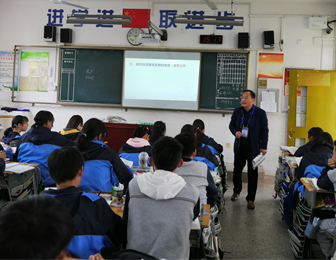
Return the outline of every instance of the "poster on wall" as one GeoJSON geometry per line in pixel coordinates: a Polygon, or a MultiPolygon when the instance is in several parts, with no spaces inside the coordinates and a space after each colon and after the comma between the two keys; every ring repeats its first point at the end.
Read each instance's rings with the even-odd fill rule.
{"type": "Polygon", "coordinates": [[[276,53],[259,53],[258,74],[258,78],[267,78],[282,79],[283,77],[284,56],[284,54],[276,53]]]}
{"type": "MultiPolygon", "coordinates": [[[[13,76],[14,62],[14,52],[0,52],[0,91],[12,91],[13,76]]],[[[14,84],[14,90],[17,90],[18,82],[18,72],[17,74],[18,68],[18,56],[16,56],[16,67],[15,65],[16,70],[14,84]]]]}
{"type": "Polygon", "coordinates": [[[19,91],[30,91],[47,92],[48,88],[47,87],[48,77],[50,73],[49,64],[49,52],[21,52],[20,59],[20,70],[19,87],[19,91]]]}

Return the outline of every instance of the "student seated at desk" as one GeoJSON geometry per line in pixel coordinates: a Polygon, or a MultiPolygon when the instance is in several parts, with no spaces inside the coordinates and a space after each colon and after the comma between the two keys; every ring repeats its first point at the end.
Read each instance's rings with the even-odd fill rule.
{"type": "Polygon", "coordinates": [[[332,138],[330,134],[326,132],[322,132],[315,137],[310,146],[310,148],[309,152],[304,155],[301,161],[297,171],[295,174],[296,174],[296,179],[298,180],[303,177],[304,177],[304,173],[307,166],[314,164],[320,166],[327,166],[328,164],[328,159],[332,158],[333,146],[333,142],[332,138]]]}
{"type": "Polygon", "coordinates": [[[1,233],[0,240],[1,250],[0,259],[66,259],[66,249],[74,235],[74,226],[72,218],[65,206],[53,198],[39,195],[32,195],[13,202],[1,209],[0,216],[0,227],[1,233]]]}
{"type": "Polygon", "coordinates": [[[200,209],[199,198],[199,190],[192,184],[186,183],[183,178],[175,173],[176,168],[182,165],[182,146],[176,139],[169,137],[163,137],[154,143],[150,160],[154,167],[155,172],[148,172],[139,175],[130,182],[129,189],[126,195],[123,218],[127,226],[127,249],[133,249],[161,259],[189,259],[190,244],[189,237],[192,221],[197,218],[200,209]]]}
{"type": "Polygon", "coordinates": [[[40,169],[43,183],[43,186],[55,186],[55,182],[50,179],[48,170],[47,161],[48,157],[52,151],[58,148],[66,146],[73,146],[73,141],[67,139],[60,134],[56,132],[51,131],[52,127],[53,127],[54,117],[52,113],[48,111],[40,110],[34,118],[35,123],[33,124],[31,129],[20,138],[19,142],[19,146],[16,151],[17,161],[23,163],[38,164],[40,169]]]}
{"type": "MultiPolygon", "coordinates": [[[[317,241],[320,245],[322,252],[326,255],[326,259],[330,259],[334,254],[333,247],[334,239],[331,238],[329,234],[335,237],[336,237],[336,218],[330,218],[328,219],[323,219],[320,223],[316,232],[317,241]],[[325,233],[327,232],[330,234],[325,233]]],[[[336,191],[336,141],[334,141],[334,145],[332,158],[328,159],[328,164],[322,171],[320,176],[317,181],[317,184],[319,188],[327,190],[332,192],[336,191]]],[[[336,199],[336,192],[335,197],[336,199]]],[[[332,207],[335,208],[335,206],[332,207]]]]}
{"type": "Polygon", "coordinates": [[[166,130],[166,126],[164,122],[160,121],[156,121],[151,131],[150,138],[149,136],[149,141],[150,145],[153,145],[155,141],[156,141],[162,137],[165,136],[166,130]]]}
{"type": "Polygon", "coordinates": [[[203,121],[201,119],[197,119],[193,122],[193,126],[196,130],[197,134],[197,138],[198,142],[202,143],[208,146],[214,155],[217,155],[223,152],[223,146],[219,144],[212,138],[204,134],[205,129],[205,125],[203,121]]]}
{"type": "Polygon", "coordinates": [[[219,163],[216,157],[212,152],[209,147],[208,147],[202,143],[197,140],[197,132],[196,128],[189,124],[187,124],[182,127],[181,132],[181,134],[185,132],[195,136],[196,140],[196,148],[197,152],[195,158],[194,156],[193,160],[201,161],[207,164],[207,165],[210,170],[214,170],[219,164],[219,163]]]}
{"type": "Polygon", "coordinates": [[[57,190],[52,189],[43,191],[41,194],[47,195],[55,198],[64,204],[71,214],[73,218],[75,226],[75,235],[106,235],[117,248],[121,243],[124,235],[126,235],[126,230],[123,229],[123,224],[121,218],[113,212],[104,199],[93,193],[87,192],[78,187],[82,179],[84,168],[84,159],[80,152],[75,147],[64,147],[53,151],[48,158],[48,164],[50,176],[56,183],[57,190]]]}
{"type": "Polygon", "coordinates": [[[76,141],[76,146],[83,156],[85,161],[84,175],[82,179],[82,184],[79,186],[87,190],[111,191],[113,183],[111,182],[115,182],[114,173],[117,178],[117,181],[123,184],[126,189],[129,182],[132,178],[132,174],[121,160],[115,151],[111,150],[104,142],[107,135],[107,130],[105,124],[100,120],[95,118],[91,118],[84,124],[83,128],[76,141]],[[109,174],[108,166],[112,170],[113,166],[113,173],[109,174]],[[90,186],[90,189],[86,188],[89,186],[83,186],[83,183],[90,186]],[[93,190],[92,185],[96,185],[93,190]]]}
{"type": "Polygon", "coordinates": [[[206,164],[192,160],[196,154],[195,137],[187,133],[181,133],[175,137],[183,146],[182,156],[183,162],[182,166],[176,169],[176,173],[180,176],[187,182],[193,184],[198,188],[200,195],[200,204],[208,204],[212,207],[215,206],[218,196],[218,190],[215,184],[212,176],[206,164]]]}
{"type": "Polygon", "coordinates": [[[308,142],[304,145],[298,148],[294,154],[295,157],[301,157],[305,155],[305,154],[309,152],[310,148],[310,146],[315,137],[319,134],[323,132],[323,130],[319,127],[312,127],[308,132],[308,142]]]}
{"type": "Polygon", "coordinates": [[[21,137],[20,133],[24,131],[27,131],[28,125],[28,119],[26,116],[18,115],[14,117],[11,124],[11,127],[7,128],[4,132],[4,135],[2,140],[3,142],[4,143],[12,147],[17,147],[18,145],[18,141],[21,137]]]}
{"type": "Polygon", "coordinates": [[[77,137],[83,126],[83,118],[79,115],[75,115],[71,117],[68,122],[66,128],[63,128],[61,132],[59,133],[61,134],[68,139],[75,140],[76,140],[77,137]]]}
{"type": "Polygon", "coordinates": [[[328,164],[322,171],[320,176],[317,181],[317,185],[322,189],[328,190],[329,191],[334,192],[334,183],[336,183],[336,141],[334,141],[334,146],[332,158],[328,159],[328,164]]]}
{"type": "Polygon", "coordinates": [[[139,159],[138,157],[141,152],[146,152],[149,156],[149,158],[152,154],[152,150],[150,144],[148,140],[149,140],[151,134],[151,130],[146,126],[140,126],[135,129],[133,136],[133,138],[129,138],[126,143],[122,145],[121,149],[119,151],[119,155],[120,157],[133,162],[133,166],[139,166],[139,159]]]}

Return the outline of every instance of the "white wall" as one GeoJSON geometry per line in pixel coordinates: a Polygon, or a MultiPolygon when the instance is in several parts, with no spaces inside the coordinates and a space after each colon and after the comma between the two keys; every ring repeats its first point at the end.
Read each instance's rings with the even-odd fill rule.
{"type": "MultiPolygon", "coordinates": [[[[218,48],[233,50],[237,47],[237,32],[250,32],[251,42],[248,83],[250,89],[255,90],[257,79],[257,65],[259,52],[280,52],[279,45],[273,50],[262,50],[262,32],[266,30],[274,30],[276,43],[284,39],[283,52],[285,56],[285,67],[294,67],[320,69],[335,69],[335,35],[325,36],[322,30],[308,30],[308,17],[314,15],[329,16],[329,19],[335,19],[335,5],[325,4],[297,4],[259,3],[255,0],[250,4],[234,4],[234,10],[237,15],[244,16],[245,22],[243,27],[234,27],[232,31],[222,30],[214,30],[213,26],[204,26],[204,30],[195,30],[185,29],[185,25],[180,24],[175,28],[168,28],[168,41],[160,44],[165,47],[192,47],[205,49],[214,47],[199,45],[197,35],[215,33],[224,35],[224,44],[218,48]]],[[[225,162],[233,162],[233,153],[232,149],[234,138],[228,129],[231,114],[225,115],[214,113],[160,111],[133,109],[107,108],[51,105],[35,105],[10,102],[11,93],[0,91],[0,107],[7,106],[31,109],[33,116],[38,110],[45,109],[50,110],[55,116],[54,130],[59,130],[65,126],[70,116],[74,114],[81,114],[85,120],[94,117],[102,119],[110,115],[117,115],[123,117],[129,122],[153,122],[157,120],[164,120],[167,125],[167,135],[176,136],[183,124],[190,123],[197,118],[204,120],[206,127],[206,133],[214,138],[224,146],[225,162]],[[231,148],[226,148],[226,143],[230,144],[231,148]]],[[[71,13],[72,8],[64,5],[55,5],[47,0],[0,0],[0,51],[11,51],[14,45],[36,45],[51,46],[59,44],[45,42],[43,38],[43,28],[47,21],[48,9],[64,9],[65,16],[71,13]]],[[[97,28],[93,25],[85,25],[81,27],[74,27],[66,24],[64,19],[62,28],[73,28],[73,44],[112,45],[122,45],[129,46],[126,39],[128,29],[116,25],[112,28],[97,28]]],[[[277,164],[277,159],[280,154],[279,145],[286,144],[287,118],[287,113],[268,113],[270,133],[267,161],[263,164],[267,175],[273,175],[277,164]]],[[[82,4],[90,7],[89,11],[91,14],[96,13],[98,9],[112,9],[116,14],[120,14],[123,8],[148,8],[148,2],[96,1],[84,1],[82,4]]],[[[159,10],[177,10],[179,14],[189,10],[203,10],[208,15],[214,15],[213,11],[201,4],[156,4],[149,4],[152,9],[151,19],[155,24],[159,25],[159,10]]],[[[282,94],[283,80],[269,80],[270,87],[279,89],[282,94]]],[[[218,5],[220,10],[230,11],[230,5],[218,5]]],[[[59,42],[59,34],[56,41],[59,42]]],[[[283,102],[281,97],[279,102],[283,102]]]]}

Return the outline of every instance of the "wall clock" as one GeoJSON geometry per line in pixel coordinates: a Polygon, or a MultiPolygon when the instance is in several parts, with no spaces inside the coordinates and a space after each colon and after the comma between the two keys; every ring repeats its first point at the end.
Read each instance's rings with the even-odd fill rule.
{"type": "Polygon", "coordinates": [[[128,31],[127,36],[127,38],[128,42],[132,45],[137,46],[141,44],[139,41],[139,35],[144,33],[144,31],[142,29],[138,28],[132,28],[128,31]]]}

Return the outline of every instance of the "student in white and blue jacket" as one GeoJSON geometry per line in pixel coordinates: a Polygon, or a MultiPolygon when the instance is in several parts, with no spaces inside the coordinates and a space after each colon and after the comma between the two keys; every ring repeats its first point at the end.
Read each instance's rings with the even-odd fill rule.
{"type": "Polygon", "coordinates": [[[52,151],[58,148],[66,146],[73,146],[73,141],[67,139],[57,132],[51,131],[53,126],[54,118],[53,114],[49,111],[40,110],[34,118],[35,123],[33,124],[31,129],[20,138],[19,145],[16,152],[17,161],[20,162],[34,164],[38,164],[40,169],[44,188],[45,186],[55,186],[55,182],[50,179],[47,163],[48,157],[52,151]]]}
{"type": "MultiPolygon", "coordinates": [[[[95,162],[101,161],[99,165],[106,169],[106,164],[103,165],[104,161],[110,163],[113,167],[113,171],[117,177],[117,181],[123,184],[126,189],[129,182],[133,177],[131,173],[125,165],[121,160],[116,152],[110,149],[104,142],[107,136],[107,130],[105,124],[100,120],[96,118],[90,118],[84,125],[81,132],[78,137],[76,141],[76,146],[83,156],[85,161],[97,161],[95,162]]],[[[100,171],[94,166],[90,171],[90,177],[93,182],[98,182],[98,179],[103,176],[99,176],[100,171]]],[[[84,182],[88,184],[89,176],[85,176],[88,169],[84,169],[84,175],[80,187],[82,187],[84,182]]],[[[111,183],[104,182],[104,186],[112,189],[111,183]]],[[[114,180],[112,178],[112,183],[114,180]]]]}
{"type": "Polygon", "coordinates": [[[19,141],[18,141],[21,137],[20,133],[23,132],[27,131],[28,125],[28,119],[26,116],[18,115],[14,117],[11,124],[11,127],[7,128],[4,132],[4,136],[3,137],[2,142],[8,145],[13,147],[17,147],[19,141]]]}

